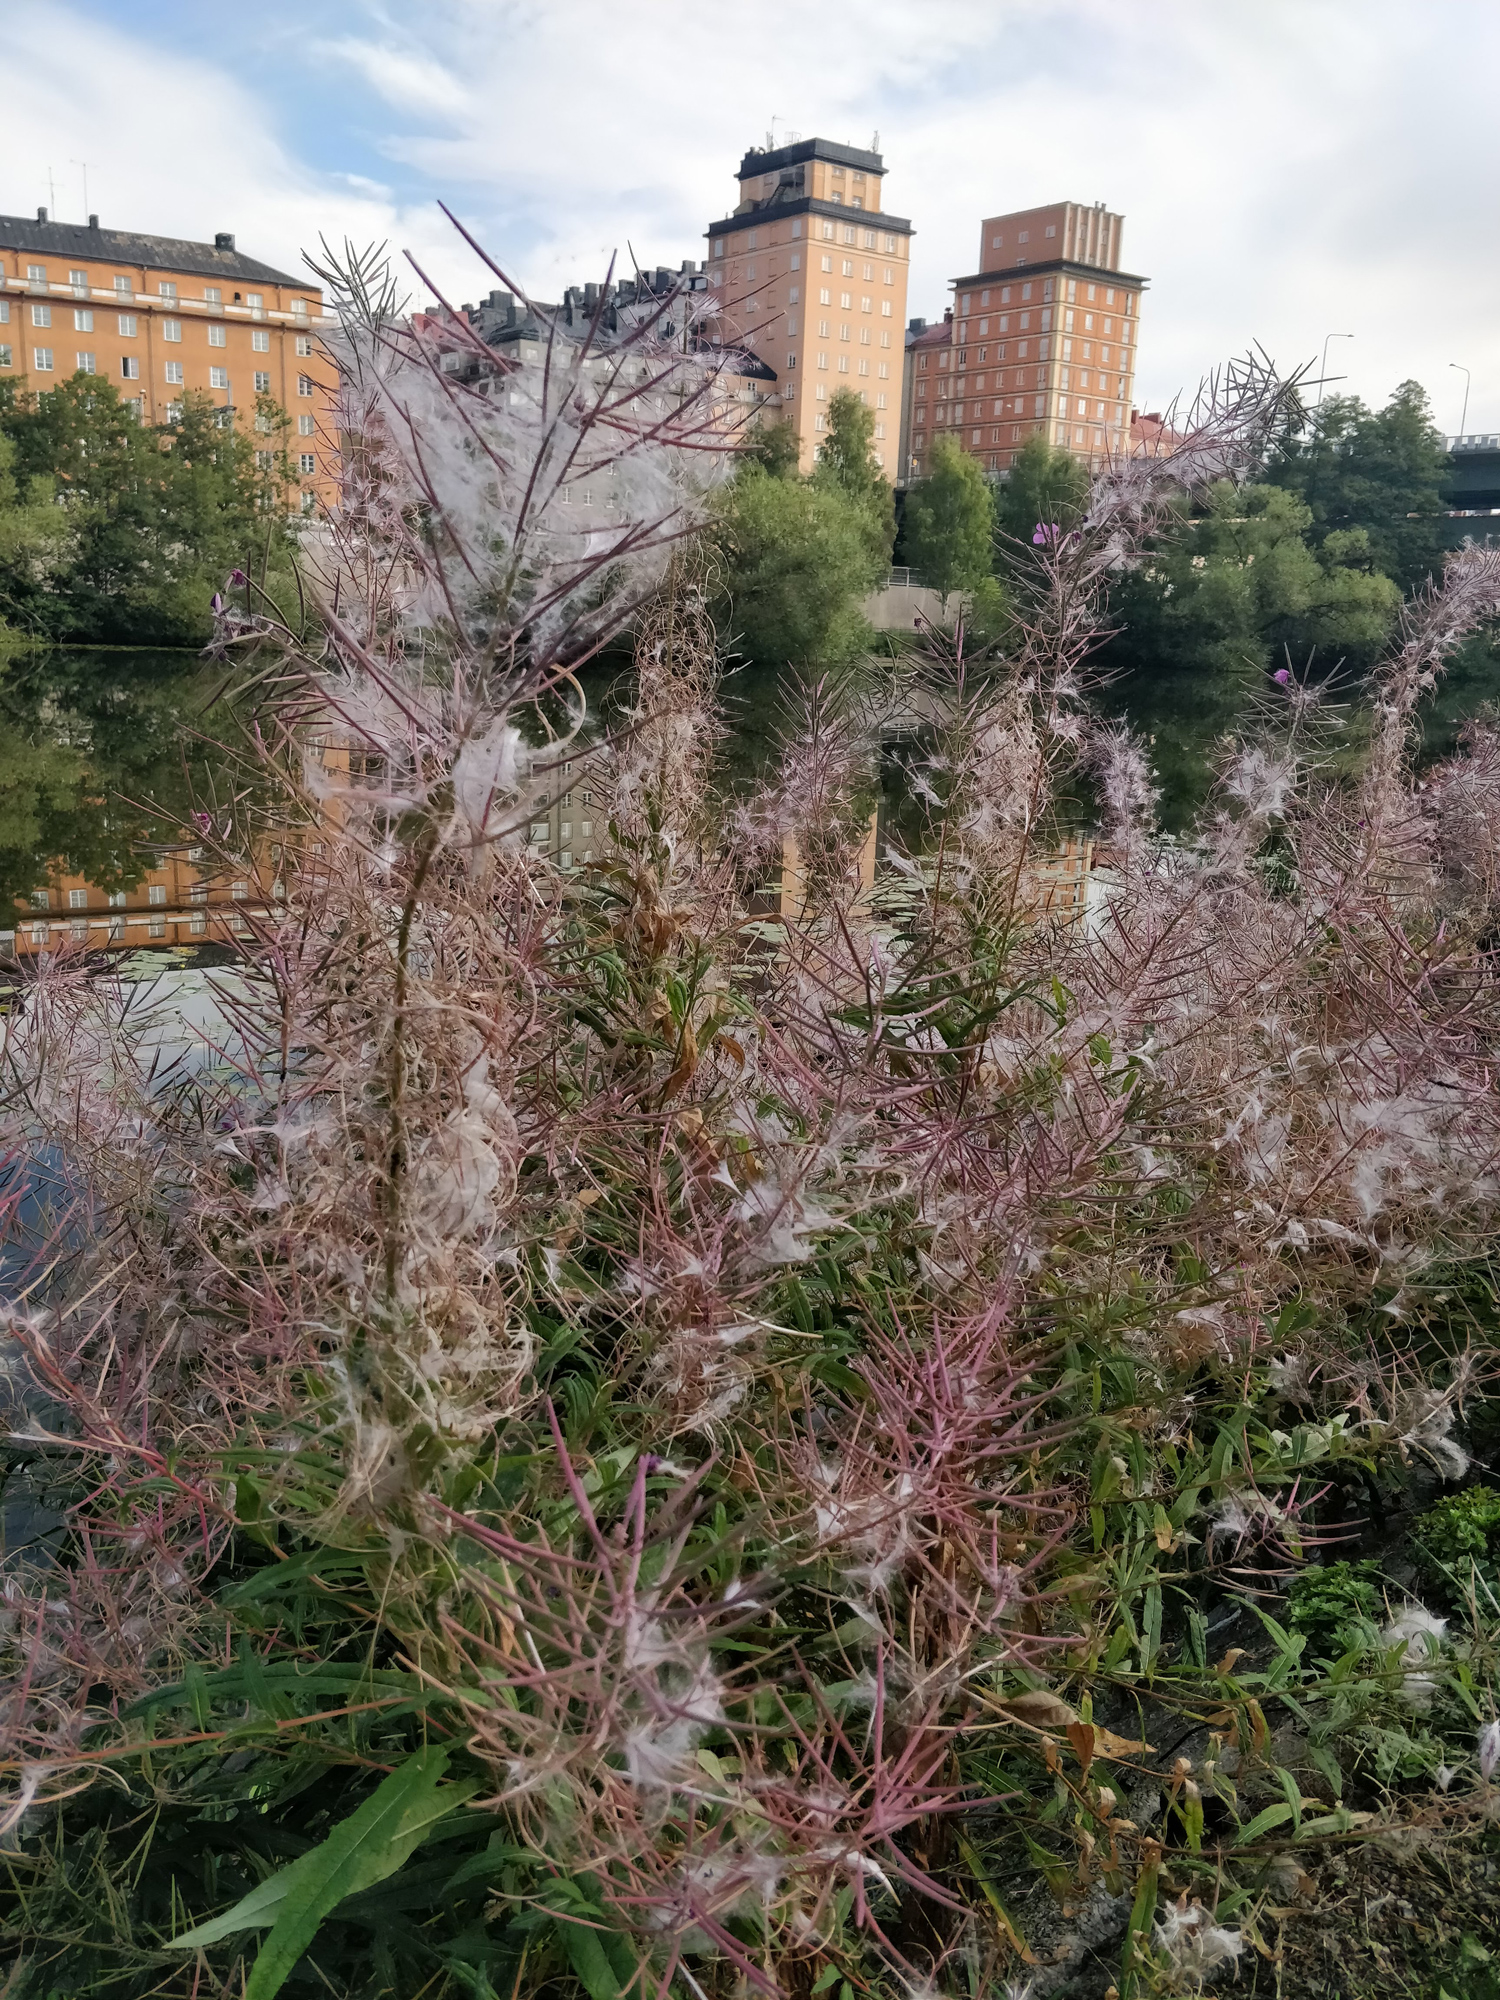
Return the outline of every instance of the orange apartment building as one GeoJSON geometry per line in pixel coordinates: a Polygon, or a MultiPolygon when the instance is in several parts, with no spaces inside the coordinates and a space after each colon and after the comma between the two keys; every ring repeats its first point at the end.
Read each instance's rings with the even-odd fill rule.
{"type": "Polygon", "coordinates": [[[291,418],[288,448],[303,512],[332,497],[338,443],[329,423],[335,371],[317,336],[324,312],[320,287],[278,271],[237,251],[233,234],[219,234],[212,244],[100,228],[97,215],[83,225],[52,222],[44,207],[34,219],[0,215],[0,380],[21,380],[38,393],[81,372],[108,380],[147,425],[170,423],[186,392],[200,391],[227,413],[223,421],[255,426],[258,396],[270,396],[291,418]]]}
{"type": "Polygon", "coordinates": [[[708,301],[701,325],[709,338],[755,357],[765,420],[778,417],[797,431],[804,471],[813,464],[832,395],[842,388],[854,390],[875,414],[874,449],[888,478],[897,476],[911,223],[883,211],[884,164],[881,154],[817,138],[745,153],[738,171],[739,201],[733,213],[709,225],[708,301]]]}
{"type": "Polygon", "coordinates": [[[911,364],[901,426],[908,456],[901,475],[918,478],[935,437],[951,435],[991,471],[1004,472],[1028,437],[1043,431],[1053,443],[1091,461],[1128,451],[1141,302],[1147,280],[1120,270],[1123,218],[1104,209],[1067,202],[986,219],[982,224],[978,272],[953,280],[953,305],[941,328],[915,330],[909,338],[911,364]]]}
{"type": "Polygon", "coordinates": [[[59,874],[0,922],[0,955],[26,958],[61,949],[101,951],[248,941],[269,911],[267,876],[272,878],[270,895],[279,897],[280,850],[268,848],[266,865],[246,868],[243,879],[226,878],[204,866],[202,848],[161,849],[137,886],[116,893],[103,892],[81,876],[59,874]]]}

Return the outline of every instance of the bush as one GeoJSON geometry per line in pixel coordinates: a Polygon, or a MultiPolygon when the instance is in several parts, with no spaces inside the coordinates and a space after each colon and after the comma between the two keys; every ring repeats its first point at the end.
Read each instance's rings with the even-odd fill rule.
{"type": "Polygon", "coordinates": [[[1482,1612],[1500,1611],[1500,1489],[1478,1483],[1457,1494],[1442,1499],[1418,1519],[1413,1528],[1414,1548],[1435,1586],[1455,1605],[1465,1605],[1473,1594],[1482,1612]]]}
{"type": "Polygon", "coordinates": [[[1307,1634],[1311,1648],[1331,1653],[1335,1658],[1371,1640],[1380,1622],[1382,1601],[1375,1579],[1379,1574],[1379,1565],[1371,1559],[1352,1564],[1346,1561],[1309,1567],[1295,1577],[1289,1593],[1288,1625],[1295,1631],[1307,1634]]]}
{"type": "MultiPolygon", "coordinates": [[[[258,598],[223,613],[217,642],[266,694],[256,741],[278,800],[201,830],[226,876],[274,858],[279,880],[197,1053],[172,1062],[120,986],[52,959],[7,1022],[3,1139],[47,1177],[53,1229],[13,1204],[11,1350],[28,1409],[7,1428],[6,1499],[44,1538],[5,1578],[5,1947],[35,1994],[377,1993],[709,1996],[998,1990],[1044,1947],[1041,1896],[1115,1913],[1121,2000],[1182,1991],[1249,1944],[1271,1868],[1353,1823],[1307,1809],[1278,1744],[1316,1711],[1318,1769],[1356,1773],[1338,1718],[1364,1715],[1267,1614],[1273,1658],[1209,1649],[1218,1598],[1265,1592],[1303,1556],[1303,1509],[1328,1472],[1404,1442],[1363,1414],[1420,1258],[1479,1264],[1498,1221],[1500,995],[1485,966],[1500,903],[1500,751],[1484,744],[1413,789],[1414,705],[1463,631],[1500,612],[1500,552],[1466,550],[1382,671],[1369,770],[1340,793],[1302,762],[1310,699],[1300,692],[1225,755],[1218,802],[1187,849],[1155,840],[1139,745],[1090,709],[1079,688],[1113,566],[1161,525],[1183,481],[1252,465],[1283,420],[1286,391],[1258,365],[1234,371],[1176,470],[1134,461],[1103,488],[1084,532],[1044,551],[1012,663],[924,662],[934,721],[921,836],[870,884],[864,718],[816,676],[767,781],[730,807],[717,796],[712,477],[697,424],[718,393],[710,363],[636,330],[604,371],[569,345],[489,379],[455,380],[441,328],[402,316],[365,265],[343,284],[350,482],[326,559],[348,584],[311,638],[258,598]],[[1048,906],[1059,786],[1096,771],[1116,870],[1088,924],[1048,906]],[[585,737],[575,667],[626,627],[634,637],[633,701],[602,743],[585,737]],[[595,862],[564,870],[529,836],[558,795],[594,817],[595,862]],[[1272,1352],[1305,1385],[1290,1432],[1252,1392],[1272,1352]],[[796,886],[773,921],[756,893],[774,859],[796,886]],[[1174,1760],[1206,1724],[1241,1756],[1174,1760]]],[[[753,469],[725,505],[762,507],[835,498],[753,469]]],[[[1465,1753],[1388,1730],[1388,1774],[1465,1753]]],[[[1423,1661],[1357,1694],[1394,1703],[1447,1670],[1423,1661]]],[[[1490,1798],[1469,1776],[1444,1809],[1482,1822],[1490,1798]]]]}

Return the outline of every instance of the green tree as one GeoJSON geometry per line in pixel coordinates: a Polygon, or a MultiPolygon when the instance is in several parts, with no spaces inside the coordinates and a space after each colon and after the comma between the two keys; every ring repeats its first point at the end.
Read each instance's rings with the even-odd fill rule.
{"type": "Polygon", "coordinates": [[[995,513],[990,487],[977,460],[947,436],[939,435],[929,455],[929,473],[909,490],[905,506],[904,545],[911,566],[945,599],[955,591],[973,591],[992,576],[991,560],[995,513]]]}
{"type": "Polygon", "coordinates": [[[758,423],[751,429],[742,448],[742,462],[755,464],[772,477],[788,478],[796,475],[799,467],[800,443],[795,427],[788,421],[779,421],[772,424],[758,423]]]}
{"type": "Polygon", "coordinates": [[[13,394],[0,405],[0,433],[13,451],[14,476],[32,508],[51,506],[63,526],[48,562],[0,556],[0,608],[27,630],[50,639],[175,645],[201,643],[211,627],[209,600],[235,566],[264,577],[288,569],[292,537],[286,516],[284,418],[266,398],[256,412],[265,432],[237,429],[232,415],[203,396],[186,396],[179,423],[144,428],[110,383],[81,373],[41,395],[13,394]]]}
{"type": "Polygon", "coordinates": [[[1009,474],[996,491],[997,558],[1002,569],[1027,569],[1037,529],[1056,526],[1063,533],[1075,525],[1086,509],[1090,484],[1087,468],[1067,451],[1051,446],[1044,432],[1036,432],[1017,451],[1009,474]]]}
{"type": "Polygon", "coordinates": [[[1311,512],[1310,540],[1317,546],[1330,534],[1359,528],[1366,532],[1374,565],[1407,593],[1441,570],[1442,546],[1438,516],[1444,506],[1440,490],[1448,460],[1441,434],[1433,422],[1425,391],[1415,381],[1402,382],[1384,409],[1374,413],[1356,397],[1332,397],[1310,414],[1305,431],[1282,446],[1268,470],[1267,479],[1299,495],[1311,512]]]}
{"type": "Polygon", "coordinates": [[[1342,530],[1326,536],[1320,549],[1307,545],[1311,511],[1283,486],[1238,487],[1227,481],[1213,487],[1202,513],[1161,538],[1147,563],[1123,579],[1112,603],[1117,628],[1097,663],[1114,687],[1114,700],[1153,741],[1168,823],[1185,821],[1206,790],[1215,741],[1234,725],[1249,699],[1288,654],[1299,669],[1360,671],[1370,664],[1387,636],[1401,601],[1398,586],[1375,567],[1364,530],[1342,530]]]}
{"type": "Polygon", "coordinates": [[[867,520],[872,554],[880,567],[888,566],[895,537],[894,496],[873,449],[875,414],[852,390],[842,389],[835,393],[829,406],[827,431],[813,476],[813,484],[838,490],[867,520]]]}
{"type": "Polygon", "coordinates": [[[870,631],[859,606],[876,585],[885,565],[872,546],[868,514],[834,483],[773,476],[754,461],[742,465],[720,502],[718,532],[724,559],[722,620],[735,645],[748,659],[766,665],[839,663],[851,658],[869,643],[870,631]]]}

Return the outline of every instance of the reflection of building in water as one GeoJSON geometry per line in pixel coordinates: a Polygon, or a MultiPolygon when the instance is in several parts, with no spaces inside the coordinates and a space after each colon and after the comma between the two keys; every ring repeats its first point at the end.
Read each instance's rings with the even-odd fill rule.
{"type": "Polygon", "coordinates": [[[59,874],[14,912],[14,929],[0,929],[0,950],[26,957],[66,947],[96,950],[234,942],[254,936],[254,918],[266,918],[271,900],[280,895],[281,847],[271,844],[262,865],[248,865],[238,877],[208,867],[203,847],[162,848],[137,886],[114,892],[99,889],[78,875],[59,874]]]}
{"type": "MultiPolygon", "coordinates": [[[[152,859],[136,886],[115,892],[101,889],[79,874],[58,873],[13,911],[12,927],[0,928],[0,954],[29,957],[66,948],[98,951],[249,943],[275,915],[289,873],[320,870],[328,846],[315,825],[258,841],[254,858],[228,863],[191,839],[146,850],[152,859]]],[[[533,801],[520,833],[528,852],[565,870],[583,869],[604,858],[608,845],[609,808],[597,759],[586,750],[562,759],[533,801]]],[[[1022,908],[1028,916],[1087,921],[1108,898],[1112,877],[1090,838],[1072,838],[1027,865],[1021,881],[1022,908]]],[[[321,808],[324,833],[334,835],[351,788],[379,790],[388,782],[383,760],[326,740],[315,743],[316,755],[335,788],[321,808]]],[[[750,895],[754,913],[796,921],[806,909],[808,888],[804,859],[793,835],[783,839],[780,863],[750,895]]],[[[879,807],[871,813],[857,859],[859,890],[866,893],[876,882],[881,833],[879,807]]]]}

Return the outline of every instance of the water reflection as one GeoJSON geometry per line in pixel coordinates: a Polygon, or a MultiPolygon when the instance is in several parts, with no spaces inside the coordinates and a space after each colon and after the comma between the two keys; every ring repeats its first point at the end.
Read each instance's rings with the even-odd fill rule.
{"type": "Polygon", "coordinates": [[[235,788],[227,751],[233,721],[223,700],[224,672],[188,652],[77,648],[0,652],[0,934],[0,945],[24,956],[68,943],[90,947],[189,944],[247,932],[238,904],[252,897],[251,883],[216,885],[185,840],[193,812],[211,808],[235,788]]]}

